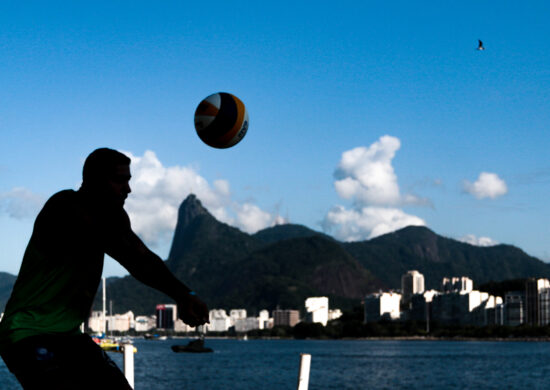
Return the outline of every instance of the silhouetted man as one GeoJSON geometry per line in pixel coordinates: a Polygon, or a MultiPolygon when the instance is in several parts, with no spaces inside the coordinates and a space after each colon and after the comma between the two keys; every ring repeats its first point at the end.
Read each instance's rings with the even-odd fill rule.
{"type": "Polygon", "coordinates": [[[84,163],[82,187],[77,191],[67,190],[52,195],[36,218],[32,235],[26,249],[20,271],[0,326],[0,355],[25,389],[130,389],[129,385],[121,371],[88,335],[79,332],[80,325],[87,319],[101,278],[105,253],[117,260],[138,280],[168,295],[177,302],[179,316],[190,326],[203,325],[208,319],[208,312],[205,304],[170,272],[160,258],[149,250],[131,229],[129,218],[123,208],[125,199],[130,192],[130,158],[112,149],[102,148],[90,154],[84,163]]]}

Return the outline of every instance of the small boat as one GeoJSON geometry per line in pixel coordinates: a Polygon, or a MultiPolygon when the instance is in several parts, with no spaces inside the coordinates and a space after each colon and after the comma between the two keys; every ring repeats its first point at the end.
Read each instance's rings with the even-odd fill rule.
{"type": "Polygon", "coordinates": [[[181,352],[200,353],[213,352],[212,348],[204,347],[204,339],[200,338],[195,340],[190,341],[187,345],[172,345],[171,348],[174,352],[181,352]]]}
{"type": "MultiPolygon", "coordinates": [[[[101,349],[107,352],[123,352],[123,348],[124,344],[112,339],[96,337],[92,337],[93,341],[100,346],[101,349]]],[[[134,347],[133,346],[134,353],[136,353],[138,348],[134,347]]]]}
{"type": "Polygon", "coordinates": [[[150,340],[167,340],[167,336],[161,336],[157,334],[152,334],[146,333],[144,336],[145,339],[150,340]]]}

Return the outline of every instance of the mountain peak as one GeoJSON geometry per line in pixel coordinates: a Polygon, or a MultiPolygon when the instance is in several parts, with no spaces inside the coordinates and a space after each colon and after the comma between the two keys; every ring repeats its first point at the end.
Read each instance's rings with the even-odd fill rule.
{"type": "Polygon", "coordinates": [[[397,240],[414,241],[437,240],[437,234],[425,226],[410,225],[405,227],[398,230],[375,237],[367,241],[374,242],[389,242],[397,240]]]}
{"type": "Polygon", "coordinates": [[[186,226],[194,219],[198,216],[203,215],[209,215],[209,213],[203,206],[199,199],[195,195],[191,193],[187,197],[182,203],[179,208],[178,215],[178,225],[181,225],[182,227],[186,226]]]}
{"type": "Polygon", "coordinates": [[[170,248],[169,258],[177,257],[179,253],[185,245],[185,240],[184,238],[188,227],[192,225],[193,221],[200,217],[209,217],[214,220],[210,213],[203,207],[199,199],[193,194],[189,194],[181,204],[178,211],[178,217],[171,249],[170,248]]]}
{"type": "Polygon", "coordinates": [[[318,236],[323,237],[327,239],[334,240],[332,237],[313,230],[305,226],[296,224],[280,224],[259,231],[252,236],[266,243],[272,243],[288,239],[309,237],[318,236]]]}

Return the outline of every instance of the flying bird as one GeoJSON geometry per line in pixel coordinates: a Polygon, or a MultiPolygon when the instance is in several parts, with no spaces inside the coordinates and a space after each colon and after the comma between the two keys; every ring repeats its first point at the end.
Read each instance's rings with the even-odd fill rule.
{"type": "Polygon", "coordinates": [[[480,40],[478,40],[478,45],[477,50],[485,50],[484,45],[483,47],[483,42],[480,40]]]}

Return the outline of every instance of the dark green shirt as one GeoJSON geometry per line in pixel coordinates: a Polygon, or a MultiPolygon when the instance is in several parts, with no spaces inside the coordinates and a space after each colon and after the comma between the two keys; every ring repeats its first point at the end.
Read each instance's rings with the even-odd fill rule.
{"type": "Polygon", "coordinates": [[[47,202],[37,217],[31,238],[26,249],[20,271],[0,325],[0,352],[12,344],[26,337],[44,334],[77,333],[81,324],[88,318],[101,278],[105,253],[109,253],[109,248],[131,229],[127,214],[122,207],[106,207],[81,191],[66,190],[53,195],[47,202]]]}

